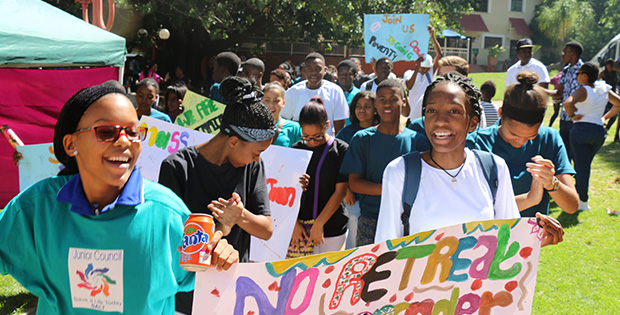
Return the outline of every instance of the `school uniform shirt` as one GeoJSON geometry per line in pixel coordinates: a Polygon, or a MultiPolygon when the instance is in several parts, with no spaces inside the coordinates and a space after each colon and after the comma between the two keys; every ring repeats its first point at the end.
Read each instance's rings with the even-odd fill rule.
{"type": "MultiPolygon", "coordinates": [[[[317,216],[321,213],[323,209],[336,190],[336,184],[349,182],[347,176],[339,172],[348,146],[345,142],[339,139],[335,139],[328,151],[321,168],[319,178],[319,189],[317,209],[317,216]]],[[[303,149],[312,151],[312,156],[308,165],[306,172],[310,176],[310,180],[305,192],[303,191],[298,219],[303,220],[308,220],[315,219],[313,215],[316,181],[316,172],[319,161],[324,151],[326,144],[313,148],[308,147],[305,141],[299,141],[291,147],[296,148],[303,149]]],[[[344,201],[342,201],[338,208],[324,226],[324,237],[333,237],[345,234],[347,229],[348,218],[344,213],[344,201]]]]}
{"type": "Polygon", "coordinates": [[[158,110],[153,108],[149,117],[157,119],[170,123],[172,123],[170,116],[158,110]]]}
{"type": "MultiPolygon", "coordinates": [[[[495,204],[487,181],[484,176],[480,163],[471,150],[465,148],[466,158],[462,170],[458,173],[460,168],[446,170],[451,174],[456,175],[456,183],[452,183],[452,178],[441,169],[432,167],[422,159],[419,190],[411,210],[409,221],[411,235],[422,232],[467,222],[498,219],[507,219],[520,218],[519,213],[513,192],[507,165],[500,157],[494,156],[498,171],[498,185],[495,204]]],[[[403,189],[405,177],[405,165],[403,157],[398,157],[387,165],[383,178],[381,205],[375,238],[376,243],[405,236],[401,216],[404,210],[402,200],[403,189]]]]}
{"type": "MultiPolygon", "coordinates": [[[[412,151],[416,134],[412,129],[404,128],[402,133],[394,136],[384,134],[378,131],[376,127],[370,127],[359,131],[354,135],[350,143],[342,165],[341,172],[345,174],[361,174],[364,179],[376,183],[381,183],[383,176],[383,172],[388,163],[397,157],[412,151]]],[[[381,199],[380,195],[375,196],[371,195],[360,194],[359,204],[361,214],[375,220],[378,216],[381,199]]]]}
{"type": "Polygon", "coordinates": [[[139,170],[135,167],[126,185],[116,200],[101,210],[99,215],[94,215],[84,193],[79,175],[52,177],[36,183],[15,197],[0,214],[0,274],[10,274],[29,291],[38,297],[37,314],[108,314],[113,313],[136,314],[172,314],[174,310],[174,295],[179,291],[190,291],[193,287],[194,273],[183,270],[180,266],[180,254],[177,249],[182,243],[184,222],[189,217],[189,211],[182,201],[168,189],[156,183],[143,180],[139,170]]]}
{"type": "Polygon", "coordinates": [[[359,124],[352,124],[347,126],[340,130],[336,136],[336,138],[342,140],[348,144],[350,143],[352,138],[356,132],[363,129],[359,124]]]}
{"type": "MultiPolygon", "coordinates": [[[[426,74],[420,74],[419,72],[413,85],[408,94],[409,99],[409,103],[411,107],[409,118],[412,121],[418,118],[422,117],[422,99],[424,95],[426,89],[433,81],[437,74],[434,72],[432,66],[426,74]]],[[[412,70],[407,70],[403,76],[403,83],[406,83],[413,75],[416,72],[412,70]]]]}
{"type": "MultiPolygon", "coordinates": [[[[531,162],[531,158],[538,155],[553,162],[556,175],[563,174],[575,174],[575,171],[571,165],[564,144],[558,131],[552,128],[541,126],[536,137],[534,139],[526,141],[521,148],[516,148],[503,140],[499,133],[498,127],[501,123],[500,119],[500,123],[484,129],[479,130],[476,135],[468,135],[467,147],[474,148],[494,153],[505,160],[510,172],[514,194],[518,195],[529,192],[531,186],[532,176],[527,170],[526,163],[531,162]]],[[[537,211],[543,214],[548,214],[550,196],[548,192],[544,190],[542,199],[539,204],[520,212],[521,217],[534,217],[537,211]]]]}
{"type": "MultiPolygon", "coordinates": [[[[301,140],[302,136],[302,130],[298,122],[290,120],[285,120],[285,121],[276,138],[273,143],[273,145],[281,146],[286,147],[290,147],[296,142],[301,140]]],[[[279,125],[280,121],[275,124],[279,125]]]]}
{"type": "Polygon", "coordinates": [[[323,100],[330,124],[327,133],[334,136],[334,121],[343,120],[349,118],[349,108],[344,94],[342,88],[334,83],[322,79],[322,85],[317,89],[309,89],[306,85],[306,79],[294,85],[285,92],[285,106],[281,112],[281,117],[298,121],[300,112],[304,105],[308,103],[313,96],[319,96],[323,100]]]}
{"type": "Polygon", "coordinates": [[[538,83],[550,83],[550,78],[546,66],[539,61],[532,57],[529,62],[525,65],[521,65],[521,61],[519,60],[508,69],[506,75],[505,82],[505,86],[509,86],[518,83],[517,78],[518,74],[525,71],[535,72],[538,76],[538,83]]]}

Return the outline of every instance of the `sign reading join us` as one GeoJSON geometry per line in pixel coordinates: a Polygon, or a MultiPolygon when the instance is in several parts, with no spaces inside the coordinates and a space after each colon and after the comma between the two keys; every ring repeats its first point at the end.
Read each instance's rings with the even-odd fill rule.
{"type": "Polygon", "coordinates": [[[373,58],[376,60],[382,57],[387,57],[394,61],[414,61],[425,55],[428,50],[429,40],[429,34],[426,27],[431,23],[427,14],[364,14],[364,30],[365,54],[366,62],[370,62],[373,58]]]}

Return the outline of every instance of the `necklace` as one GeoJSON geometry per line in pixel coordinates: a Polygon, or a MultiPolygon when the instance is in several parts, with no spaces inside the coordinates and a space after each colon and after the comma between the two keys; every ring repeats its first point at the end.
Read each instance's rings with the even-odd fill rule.
{"type": "Polygon", "coordinates": [[[434,160],[432,156],[432,148],[429,152],[429,155],[432,162],[434,163],[449,176],[452,178],[452,185],[455,190],[457,181],[456,177],[459,175],[463,168],[465,164],[465,162],[463,162],[463,163],[457,172],[455,176],[451,174],[434,160]]]}

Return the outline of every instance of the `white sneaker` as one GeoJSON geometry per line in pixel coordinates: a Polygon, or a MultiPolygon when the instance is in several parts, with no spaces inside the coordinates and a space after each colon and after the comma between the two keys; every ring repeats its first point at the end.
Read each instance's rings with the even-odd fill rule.
{"type": "Polygon", "coordinates": [[[590,211],[590,208],[587,201],[583,202],[585,201],[580,201],[579,204],[578,210],[583,211],[590,211]]]}

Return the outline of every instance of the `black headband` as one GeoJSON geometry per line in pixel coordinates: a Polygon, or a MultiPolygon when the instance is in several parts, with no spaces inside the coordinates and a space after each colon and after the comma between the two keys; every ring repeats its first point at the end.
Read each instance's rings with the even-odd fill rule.
{"type": "Polygon", "coordinates": [[[533,110],[520,109],[513,106],[510,103],[504,102],[502,108],[502,116],[524,123],[529,124],[537,124],[543,121],[546,110],[545,108],[533,110]]]}
{"type": "Polygon", "coordinates": [[[279,131],[277,127],[266,129],[252,128],[233,125],[227,123],[222,120],[220,128],[220,131],[228,137],[235,136],[243,141],[250,142],[261,142],[271,138],[275,136],[279,131]]]}

